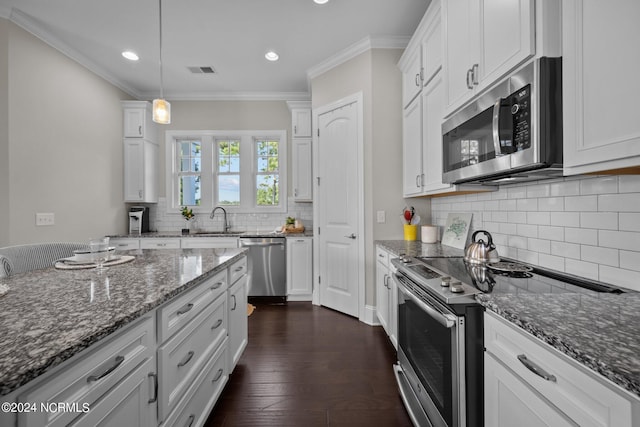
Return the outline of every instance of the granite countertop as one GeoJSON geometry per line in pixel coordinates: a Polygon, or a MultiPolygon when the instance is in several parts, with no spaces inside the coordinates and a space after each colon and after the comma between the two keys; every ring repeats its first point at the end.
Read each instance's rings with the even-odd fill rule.
{"type": "MultiPolygon", "coordinates": [[[[476,299],[481,305],[550,345],[577,362],[598,373],[640,399],[640,311],[640,293],[631,291],[621,294],[610,294],[593,292],[552,294],[495,293],[477,294],[476,299]]],[[[375,242],[396,255],[405,254],[412,256],[450,257],[464,255],[464,251],[435,244],[397,240],[375,242]]]]}
{"type": "Polygon", "coordinates": [[[259,230],[230,232],[225,233],[212,231],[211,232],[203,231],[183,235],[180,231],[173,232],[169,231],[157,232],[148,232],[140,234],[132,234],[110,235],[107,237],[114,238],[191,238],[230,237],[265,237],[284,237],[288,238],[305,237],[313,237],[313,232],[311,229],[307,229],[301,233],[276,233],[272,231],[257,231],[259,230]]]}
{"type": "Polygon", "coordinates": [[[52,267],[0,279],[0,284],[7,284],[11,290],[0,299],[0,395],[6,395],[122,327],[184,291],[193,287],[235,261],[246,249],[223,249],[136,250],[123,252],[136,257],[133,261],[111,267],[100,275],[94,269],[78,270],[59,270],[52,267]]]}

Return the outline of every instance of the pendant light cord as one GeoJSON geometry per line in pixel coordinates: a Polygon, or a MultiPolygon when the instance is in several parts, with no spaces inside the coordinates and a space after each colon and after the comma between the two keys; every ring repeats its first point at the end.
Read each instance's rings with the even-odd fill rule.
{"type": "Polygon", "coordinates": [[[163,91],[163,75],[162,54],[162,45],[163,47],[162,38],[162,0],[159,0],[159,53],[160,75],[160,98],[164,100],[163,91]]]}

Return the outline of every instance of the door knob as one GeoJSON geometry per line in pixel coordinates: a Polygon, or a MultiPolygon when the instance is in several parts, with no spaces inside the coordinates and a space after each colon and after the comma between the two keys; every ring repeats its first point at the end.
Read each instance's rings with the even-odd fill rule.
{"type": "Polygon", "coordinates": [[[351,239],[356,239],[356,237],[355,233],[350,234],[352,235],[344,236],[345,237],[351,239]]]}

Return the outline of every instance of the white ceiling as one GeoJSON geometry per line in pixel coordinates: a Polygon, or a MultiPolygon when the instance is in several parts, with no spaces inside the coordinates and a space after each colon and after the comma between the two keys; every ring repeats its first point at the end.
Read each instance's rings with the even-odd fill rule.
{"type": "MultiPolygon", "coordinates": [[[[163,24],[163,60],[165,97],[170,100],[219,99],[310,99],[308,78],[364,47],[404,47],[425,12],[430,0],[330,0],[326,5],[317,5],[311,0],[162,0],[163,24]],[[215,75],[191,74],[187,66],[211,66],[217,71],[215,75]],[[279,53],[280,61],[273,63],[265,60],[264,53],[272,49],[279,53]]],[[[138,99],[149,99],[159,96],[159,37],[158,0],[0,0],[0,17],[7,18],[36,35],[138,99]],[[135,51],[141,58],[138,62],[130,62],[121,57],[121,52],[128,49],[135,51]]]]}

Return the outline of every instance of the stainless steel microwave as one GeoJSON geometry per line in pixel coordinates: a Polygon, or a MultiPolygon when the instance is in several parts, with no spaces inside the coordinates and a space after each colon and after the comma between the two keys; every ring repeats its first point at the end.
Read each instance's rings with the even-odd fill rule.
{"type": "Polygon", "coordinates": [[[527,181],[562,175],[563,146],[562,141],[562,81],[561,58],[542,57],[532,61],[503,80],[443,123],[443,183],[466,183],[470,182],[491,184],[527,181]]]}

